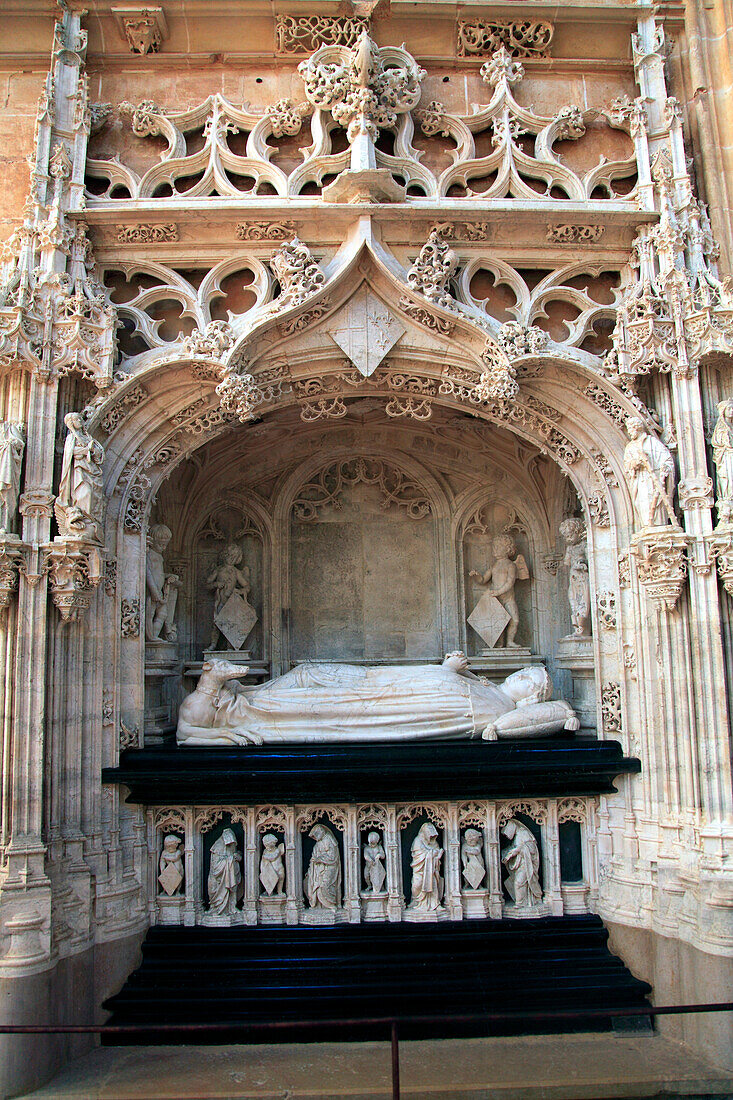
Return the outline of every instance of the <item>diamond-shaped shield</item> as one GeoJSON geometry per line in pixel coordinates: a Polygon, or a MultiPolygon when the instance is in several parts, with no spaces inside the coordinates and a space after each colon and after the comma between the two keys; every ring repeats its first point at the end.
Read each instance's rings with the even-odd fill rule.
{"type": "Polygon", "coordinates": [[[234,649],[240,649],[257,621],[258,616],[253,607],[238,594],[234,591],[214,619],[215,624],[234,649]]]}
{"type": "Polygon", "coordinates": [[[353,296],[327,329],[330,336],[364,377],[370,376],[406,330],[395,316],[365,285],[353,296]]]}
{"type": "Polygon", "coordinates": [[[489,648],[493,648],[510,620],[510,615],[496,597],[485,591],[468,618],[468,622],[484,641],[489,648]]]}

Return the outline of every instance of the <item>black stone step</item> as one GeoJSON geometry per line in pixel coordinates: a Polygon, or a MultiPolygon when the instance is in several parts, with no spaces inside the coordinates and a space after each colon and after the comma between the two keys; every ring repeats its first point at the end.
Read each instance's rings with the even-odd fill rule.
{"type": "MultiPolygon", "coordinates": [[[[444,922],[437,924],[381,924],[322,927],[152,928],[143,946],[143,961],[119,993],[104,1004],[112,1013],[111,1024],[146,1025],[154,1029],[124,1042],[231,1042],[385,1038],[386,1024],[338,1029],[329,1021],[370,1017],[394,1017],[400,1021],[400,1033],[404,1038],[608,1029],[616,1010],[645,1006],[649,986],[635,979],[607,946],[607,933],[598,917],[584,916],[529,920],[444,922]],[[572,1021],[511,1020],[498,1024],[458,1021],[459,1016],[499,1011],[532,1012],[585,1009],[606,1010],[608,1015],[572,1021]],[[154,1030],[161,1022],[222,1025],[218,1031],[177,1036],[154,1030]],[[290,1023],[306,1020],[317,1026],[306,1032],[288,1026],[273,1032],[232,1030],[232,1024],[290,1023]],[[441,1016],[441,1024],[409,1023],[414,1016],[441,1016]]],[[[104,1041],[119,1042],[119,1035],[104,1041]]]]}

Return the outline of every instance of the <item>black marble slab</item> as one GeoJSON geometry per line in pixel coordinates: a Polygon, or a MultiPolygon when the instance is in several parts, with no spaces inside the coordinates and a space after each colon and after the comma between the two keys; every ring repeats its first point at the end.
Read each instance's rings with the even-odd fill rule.
{"type": "Polygon", "coordinates": [[[295,803],[488,799],[526,797],[555,797],[611,793],[617,776],[641,771],[638,759],[625,757],[620,742],[561,738],[495,742],[473,741],[270,746],[238,748],[153,747],[123,751],[118,768],[103,768],[102,781],[128,786],[127,802],[147,804],[260,804],[268,802],[295,803]]]}

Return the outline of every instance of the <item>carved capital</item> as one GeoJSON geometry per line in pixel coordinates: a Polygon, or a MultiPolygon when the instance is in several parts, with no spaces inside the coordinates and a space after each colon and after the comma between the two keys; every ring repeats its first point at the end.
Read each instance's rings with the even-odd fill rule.
{"type": "Polygon", "coordinates": [[[687,550],[688,540],[683,531],[670,528],[646,529],[633,538],[630,553],[636,557],[638,574],[650,600],[661,610],[673,611],[679,598],[687,574],[688,564],[687,550]]]}
{"type": "Polygon", "coordinates": [[[708,509],[713,506],[713,483],[711,478],[706,475],[682,479],[678,484],[678,497],[680,506],[683,510],[708,509]]]}
{"type": "Polygon", "coordinates": [[[723,528],[719,526],[709,543],[711,557],[715,560],[719,576],[728,594],[733,598],[733,525],[723,528]]]}
{"type": "Polygon", "coordinates": [[[46,490],[39,488],[28,488],[21,496],[19,500],[19,511],[24,516],[31,516],[35,518],[50,518],[53,510],[54,495],[46,490]]]}
{"type": "Polygon", "coordinates": [[[77,621],[90,606],[92,594],[102,577],[102,559],[99,547],[89,541],[58,538],[44,548],[44,565],[49,575],[52,597],[64,623],[77,621]]]}

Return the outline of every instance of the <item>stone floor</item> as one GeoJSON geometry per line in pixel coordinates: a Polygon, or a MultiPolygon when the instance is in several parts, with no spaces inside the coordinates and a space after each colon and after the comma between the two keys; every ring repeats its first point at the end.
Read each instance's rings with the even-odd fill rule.
{"type": "MultiPolygon", "coordinates": [[[[656,1035],[584,1035],[406,1042],[400,1045],[401,1100],[609,1100],[616,1097],[688,1097],[707,1098],[733,1097],[733,1073],[721,1070],[693,1055],[679,1043],[656,1035]]],[[[342,1100],[390,1100],[390,1047],[385,1042],[287,1045],[111,1047],[98,1049],[70,1064],[45,1087],[30,1094],[34,1100],[180,1100],[342,1100]]]]}

